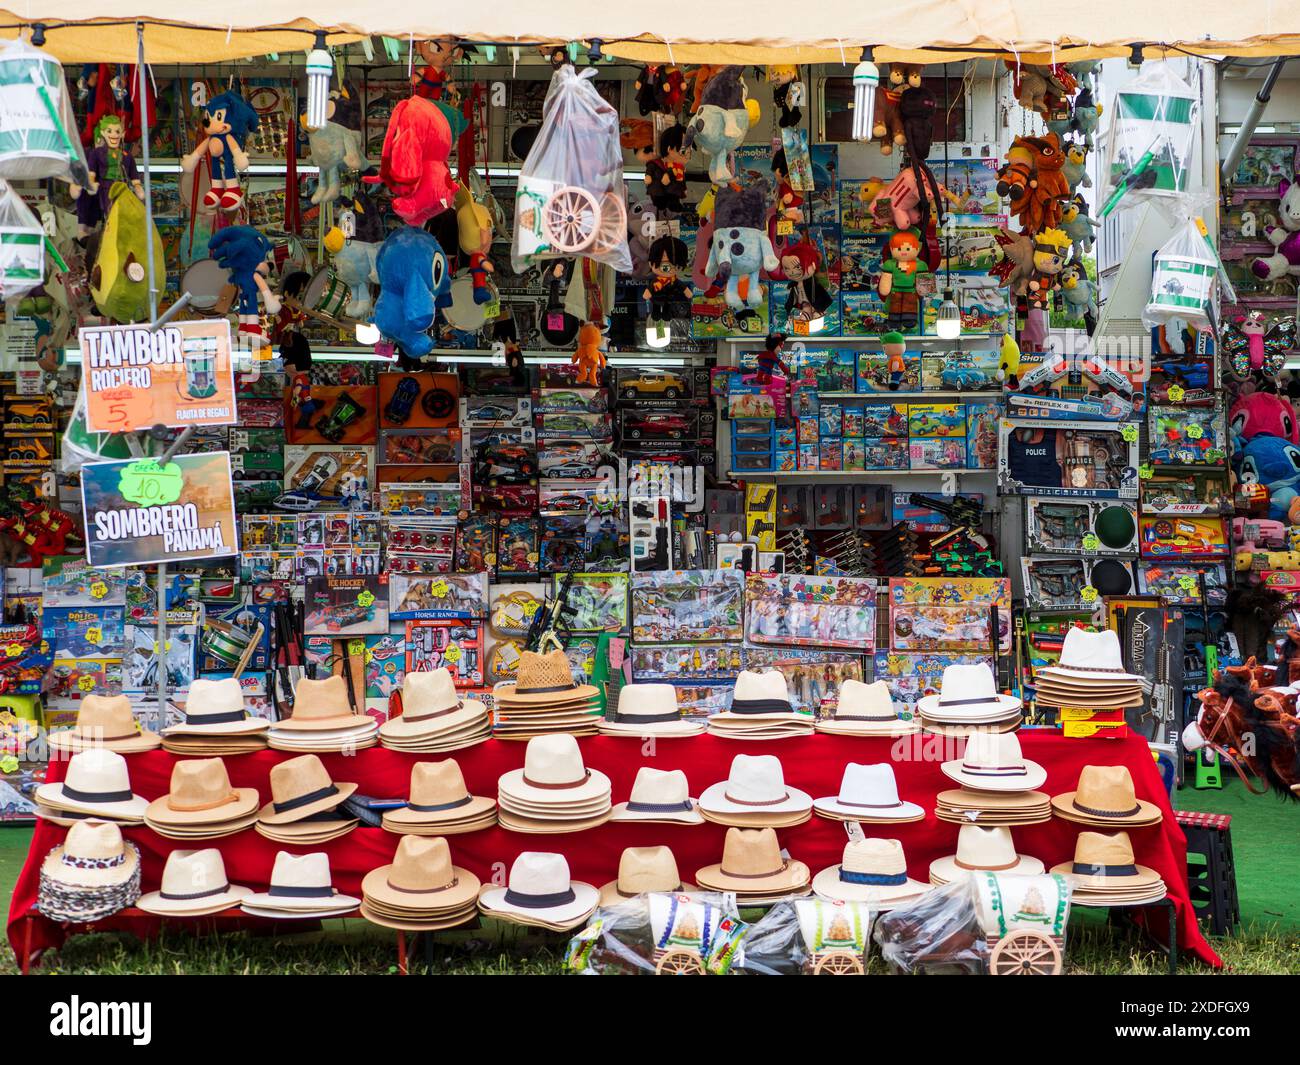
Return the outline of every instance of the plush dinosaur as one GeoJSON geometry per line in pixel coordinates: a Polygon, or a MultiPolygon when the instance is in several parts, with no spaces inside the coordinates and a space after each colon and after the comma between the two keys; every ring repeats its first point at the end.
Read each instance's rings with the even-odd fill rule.
{"type": "Polygon", "coordinates": [[[374,307],[374,324],[410,358],[420,358],[432,351],[433,343],[428,331],[434,326],[439,309],[450,303],[450,274],[446,255],[435,237],[422,230],[409,225],[392,233],[384,242],[376,254],[375,269],[381,291],[374,307]]]}
{"type": "Polygon", "coordinates": [[[150,225],[145,206],[125,182],[115,182],[108,191],[110,204],[94,264],[89,277],[91,296],[96,306],[105,317],[121,323],[143,321],[149,316],[148,242],[152,239],[157,288],[163,289],[166,266],[163,243],[156,226],[150,225]]]}

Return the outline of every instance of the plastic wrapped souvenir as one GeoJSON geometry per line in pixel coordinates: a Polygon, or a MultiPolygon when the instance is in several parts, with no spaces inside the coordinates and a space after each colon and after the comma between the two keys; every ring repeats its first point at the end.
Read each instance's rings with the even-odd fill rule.
{"type": "Polygon", "coordinates": [[[1193,179],[1191,157],[1199,123],[1197,91],[1175,75],[1167,63],[1153,63],[1115,95],[1105,171],[1109,180],[1101,218],[1119,205],[1128,206],[1153,200],[1168,200],[1186,194],[1193,179]]]}
{"type": "Polygon", "coordinates": [[[0,47],[0,177],[21,180],[62,177],[84,185],[87,178],[86,160],[79,140],[75,135],[76,121],[68,94],[62,65],[53,56],[17,38],[0,47]]]}
{"type": "Polygon", "coordinates": [[[600,908],[570,943],[566,952],[566,966],[577,973],[592,974],[723,975],[732,970],[750,926],[741,921],[727,895],[699,892],[676,894],[654,892],[634,897],[616,906],[600,908]]]}
{"type": "MultiPolygon", "coordinates": [[[[1189,219],[1158,251],[1154,260],[1149,302],[1143,311],[1141,318],[1143,325],[1150,329],[1176,318],[1198,329],[1211,329],[1211,308],[1215,306],[1214,281],[1222,273],[1218,256],[1198,226],[1198,220],[1189,219]]],[[[1226,302],[1235,302],[1235,293],[1224,277],[1226,302]]]]}
{"type": "Polygon", "coordinates": [[[0,180],[0,298],[8,300],[21,295],[42,284],[44,273],[44,232],[40,223],[15,190],[6,181],[0,180]]]}

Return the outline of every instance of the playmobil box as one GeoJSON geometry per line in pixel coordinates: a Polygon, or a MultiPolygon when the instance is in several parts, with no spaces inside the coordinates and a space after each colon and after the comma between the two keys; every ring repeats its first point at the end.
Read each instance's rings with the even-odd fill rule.
{"type": "Polygon", "coordinates": [[[840,437],[843,432],[843,413],[844,409],[839,403],[821,403],[818,419],[818,431],[822,437],[840,437]]]}
{"type": "Polygon", "coordinates": [[[903,403],[865,403],[860,406],[846,409],[860,413],[862,428],[860,432],[851,434],[846,431],[846,435],[859,435],[870,437],[906,436],[908,432],[908,405],[903,403]]]}
{"type": "Polygon", "coordinates": [[[815,444],[819,438],[819,421],[815,418],[798,418],[797,423],[797,439],[800,444],[815,444]]]}
{"type": "Polygon", "coordinates": [[[819,449],[817,443],[801,443],[798,448],[798,470],[815,470],[819,468],[819,449]]]}
{"type": "Polygon", "coordinates": [[[860,393],[888,393],[892,391],[913,392],[921,390],[921,356],[915,353],[904,353],[903,358],[903,370],[891,371],[888,358],[883,351],[863,351],[858,354],[857,364],[856,391],[860,393]]]}
{"type": "Polygon", "coordinates": [[[865,442],[863,438],[857,437],[844,437],[842,444],[842,468],[848,471],[859,470],[865,470],[865,442]]]}
{"type": "Polygon", "coordinates": [[[867,470],[896,469],[909,469],[909,458],[908,449],[902,446],[902,440],[891,438],[878,439],[867,438],[862,441],[863,453],[863,468],[867,470]]]}
{"type": "Polygon", "coordinates": [[[914,470],[932,469],[937,470],[966,468],[967,459],[966,441],[961,439],[913,437],[910,441],[907,450],[910,468],[914,470]]]}
{"type": "Polygon", "coordinates": [[[841,439],[823,439],[819,445],[819,470],[839,470],[843,468],[843,449],[841,439]]]}
{"type": "Polygon", "coordinates": [[[908,433],[913,438],[953,438],[966,436],[966,424],[965,405],[961,403],[931,403],[919,404],[913,403],[907,405],[908,417],[908,433]]]}

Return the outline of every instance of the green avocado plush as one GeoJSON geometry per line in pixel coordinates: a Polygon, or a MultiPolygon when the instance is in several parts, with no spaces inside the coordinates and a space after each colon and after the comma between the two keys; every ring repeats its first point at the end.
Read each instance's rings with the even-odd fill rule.
{"type": "MultiPolygon", "coordinates": [[[[90,291],[95,305],[104,316],[121,324],[146,320],[149,314],[148,251],[147,239],[152,239],[155,270],[166,271],[163,244],[156,227],[150,225],[144,205],[127,184],[116,181],[109,192],[110,204],[97,256],[90,275],[90,291]]],[[[159,277],[159,290],[163,287],[163,278],[159,277]]]]}

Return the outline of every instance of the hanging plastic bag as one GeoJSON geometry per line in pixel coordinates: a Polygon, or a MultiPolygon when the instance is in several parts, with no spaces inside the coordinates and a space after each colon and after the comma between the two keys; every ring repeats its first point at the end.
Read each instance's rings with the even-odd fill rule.
{"type": "Polygon", "coordinates": [[[1199,122],[1199,98],[1196,90],[1174,74],[1167,63],[1153,63],[1114,96],[1106,166],[1108,188],[1100,217],[1104,217],[1118,206],[1126,207],[1153,200],[1181,197],[1188,192],[1194,176],[1190,164],[1199,122]]]}
{"type": "Polygon", "coordinates": [[[726,975],[732,971],[750,926],[738,918],[733,895],[698,891],[686,893],[644,893],[610,906],[601,906],[571,941],[566,951],[565,968],[583,974],[726,975]]]}
{"type": "Polygon", "coordinates": [[[85,155],[76,131],[76,124],[61,64],[51,55],[16,38],[0,48],[0,177],[19,180],[59,177],[84,185],[88,179],[85,155]]]}
{"type": "MultiPolygon", "coordinates": [[[[1141,316],[1144,327],[1153,328],[1179,318],[1198,331],[1211,329],[1211,311],[1214,304],[1214,282],[1222,271],[1219,258],[1195,219],[1187,219],[1171,240],[1161,247],[1154,259],[1150,298],[1141,316]]],[[[1235,293],[1225,277],[1226,294],[1230,302],[1235,302],[1235,293]]]]}
{"type": "Polygon", "coordinates": [[[591,80],[596,72],[591,67],[579,73],[567,63],[554,73],[543,107],[542,126],[521,168],[516,199],[512,262],[517,273],[544,259],[583,256],[605,264],[620,272],[631,272],[632,264],[627,239],[627,213],[617,110],[600,96],[591,80]]]}
{"type": "Polygon", "coordinates": [[[45,234],[40,222],[8,182],[0,179],[0,299],[7,300],[30,291],[43,283],[45,260],[45,234]]]}

